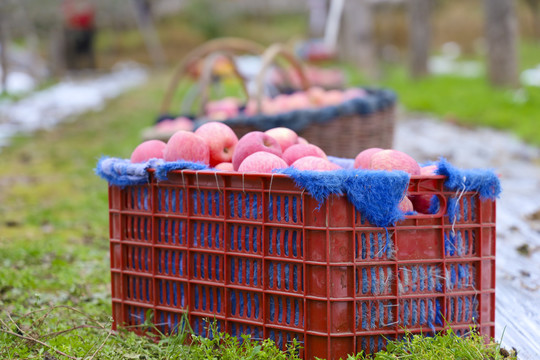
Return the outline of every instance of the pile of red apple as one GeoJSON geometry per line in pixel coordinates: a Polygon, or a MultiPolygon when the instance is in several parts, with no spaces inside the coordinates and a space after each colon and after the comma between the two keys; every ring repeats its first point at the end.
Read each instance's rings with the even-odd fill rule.
{"type": "MultiPolygon", "coordinates": [[[[290,94],[282,94],[275,97],[262,97],[260,112],[264,114],[271,115],[297,110],[312,109],[341,104],[345,101],[366,96],[365,90],[358,88],[352,88],[344,90],[326,90],[320,87],[312,87],[305,91],[300,91],[290,94]]],[[[205,108],[205,117],[214,120],[221,120],[242,115],[249,116],[256,115],[259,111],[258,105],[256,100],[250,99],[247,103],[243,111],[240,110],[241,100],[234,98],[228,97],[220,100],[210,101],[205,108]]]]}
{"type": "MultiPolygon", "coordinates": [[[[312,87],[305,91],[301,91],[290,94],[285,94],[279,95],[273,98],[265,97],[261,101],[261,113],[271,115],[297,110],[310,109],[314,109],[326,106],[337,105],[345,101],[366,96],[365,90],[358,88],[352,88],[345,90],[326,90],[320,87],[312,87]]],[[[219,100],[213,100],[208,102],[205,107],[205,111],[202,117],[212,120],[219,121],[243,115],[248,116],[252,116],[258,114],[258,105],[255,99],[250,99],[242,110],[242,100],[234,97],[226,97],[219,100]]],[[[184,130],[191,131],[195,128],[192,120],[184,116],[181,116],[173,119],[168,119],[161,121],[154,126],[154,130],[161,133],[172,133],[179,130],[184,130]]]]}
{"type": "MultiPolygon", "coordinates": [[[[324,151],[316,145],[309,143],[292,130],[284,127],[273,128],[264,132],[256,131],[248,133],[239,139],[232,129],[222,122],[215,121],[205,123],[194,131],[181,130],[174,133],[166,143],[159,140],[149,140],[138,145],[131,154],[131,163],[144,162],[154,158],[170,161],[182,161],[198,162],[219,170],[246,173],[271,173],[275,170],[291,167],[301,170],[329,171],[341,169],[340,166],[330,161],[324,151]]],[[[413,175],[434,175],[436,166],[421,167],[413,158],[403,152],[391,149],[370,148],[359,153],[355,158],[354,167],[358,169],[377,170],[401,170],[413,175]]],[[[406,213],[414,210],[423,213],[427,213],[430,205],[431,196],[423,196],[409,197],[405,196],[400,205],[400,209],[406,213]]]]}

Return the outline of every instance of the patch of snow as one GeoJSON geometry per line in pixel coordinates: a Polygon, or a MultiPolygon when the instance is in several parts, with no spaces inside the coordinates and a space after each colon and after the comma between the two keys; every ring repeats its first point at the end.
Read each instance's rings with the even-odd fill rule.
{"type": "Polygon", "coordinates": [[[7,101],[0,104],[0,148],[8,145],[11,137],[19,133],[29,133],[41,129],[48,129],[72,116],[76,116],[89,111],[99,111],[103,109],[107,100],[114,98],[129,89],[145,82],[147,78],[147,71],[141,66],[131,63],[124,63],[116,66],[110,73],[85,79],[73,79],[67,78],[54,86],[30,95],[16,102],[7,101]]]}
{"type": "Polygon", "coordinates": [[[483,65],[477,61],[458,61],[452,56],[442,55],[431,56],[428,62],[428,68],[430,73],[436,75],[456,75],[464,77],[478,77],[482,75],[483,71],[483,65]]]}
{"type": "Polygon", "coordinates": [[[540,86],[540,65],[538,65],[534,68],[525,70],[520,74],[520,80],[523,85],[532,86],[540,86]]]}
{"type": "MultiPolygon", "coordinates": [[[[37,87],[38,83],[46,77],[47,71],[44,61],[37,55],[27,48],[15,45],[10,45],[6,54],[7,58],[7,67],[8,71],[6,79],[6,90],[0,82],[0,91],[6,91],[10,94],[15,95],[19,95],[31,92],[37,87]]],[[[2,75],[3,71],[0,67],[0,78],[2,75]]],[[[0,54],[3,50],[0,45],[0,54]]]]}
{"type": "Polygon", "coordinates": [[[482,75],[483,71],[483,65],[477,61],[460,61],[459,58],[461,51],[459,44],[452,42],[447,42],[441,46],[441,55],[432,56],[428,61],[428,68],[430,73],[436,75],[456,75],[466,77],[478,77],[482,75]]]}
{"type": "MultiPolygon", "coordinates": [[[[36,86],[36,82],[31,76],[26,73],[19,71],[12,71],[7,74],[6,83],[6,88],[5,90],[0,82],[0,92],[5,91],[10,94],[17,95],[30,92],[34,90],[36,86]]],[[[2,72],[0,68],[0,77],[2,76],[2,72]]]]}

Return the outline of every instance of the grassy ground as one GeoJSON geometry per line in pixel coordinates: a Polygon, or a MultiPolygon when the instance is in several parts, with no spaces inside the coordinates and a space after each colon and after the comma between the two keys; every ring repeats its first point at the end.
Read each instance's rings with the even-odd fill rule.
{"type": "MultiPolygon", "coordinates": [[[[418,80],[411,80],[404,66],[397,66],[387,65],[382,67],[382,77],[372,83],[378,86],[383,86],[394,90],[398,94],[400,102],[408,111],[430,113],[435,117],[469,126],[487,126],[512,132],[522,139],[536,146],[540,146],[540,127],[537,122],[540,117],[540,87],[524,86],[515,89],[491,87],[484,76],[470,78],[454,75],[429,76],[418,80]]],[[[540,45],[530,42],[522,42],[520,46],[520,71],[533,68],[540,64],[540,45]]],[[[366,84],[365,77],[354,68],[348,65],[347,70],[351,84],[366,84]]],[[[466,60],[475,60],[483,64],[484,58],[476,56],[468,56],[466,60]]]]}
{"type": "MultiPolygon", "coordinates": [[[[100,155],[127,157],[140,140],[140,130],[153,122],[171,71],[155,72],[146,85],[110,102],[104,112],[85,114],[74,121],[62,124],[53,131],[43,131],[29,138],[20,138],[10,147],[0,152],[0,332],[0,358],[5,359],[160,359],[164,358],[203,359],[220,356],[224,358],[278,358],[274,347],[247,343],[242,347],[229,338],[221,339],[227,346],[217,346],[217,340],[195,339],[199,346],[189,348],[182,345],[182,334],[158,343],[129,334],[112,334],[110,330],[111,318],[107,198],[106,184],[92,173],[100,155]]],[[[539,96],[535,89],[530,89],[530,103],[520,107],[507,101],[507,92],[489,89],[480,79],[429,78],[417,83],[409,81],[402,70],[396,69],[381,83],[396,90],[407,109],[429,111],[441,116],[452,117],[467,123],[474,122],[518,129],[533,142],[540,142],[540,135],[534,133],[534,120],[539,111],[534,105],[539,96]]],[[[475,337],[464,346],[457,338],[450,336],[431,339],[413,338],[408,342],[393,345],[395,355],[380,353],[378,359],[503,358],[496,346],[485,348],[475,337]],[[409,350],[401,348],[409,343],[409,350]],[[417,355],[404,355],[412,351],[417,355]]],[[[193,44],[201,39],[198,35],[183,37],[170,30],[162,30],[176,39],[189,39],[193,44]]],[[[256,34],[271,24],[249,22],[250,34],[256,34]]],[[[288,38],[288,33],[281,29],[273,40],[267,33],[264,42],[288,38]]],[[[240,27],[231,26],[226,35],[241,35],[240,27]]],[[[126,49],[140,40],[127,38],[126,49]]],[[[290,27],[300,26],[291,20],[290,27]]],[[[537,52],[530,50],[531,58],[537,52]]]]}
{"type": "Polygon", "coordinates": [[[488,126],[513,132],[524,140],[536,145],[540,145],[540,128],[538,124],[540,113],[538,105],[540,101],[540,87],[525,87],[518,89],[494,89],[481,79],[472,79],[454,76],[447,76],[431,77],[412,83],[402,69],[394,69],[384,84],[398,93],[401,101],[407,109],[420,112],[431,113],[436,117],[466,125],[488,126]]]}
{"type": "MultiPolygon", "coordinates": [[[[0,307],[5,311],[21,316],[26,313],[58,304],[74,307],[89,314],[102,324],[108,324],[110,315],[108,240],[108,225],[106,185],[91,172],[101,154],[117,154],[121,156],[128,156],[132,147],[139,141],[139,130],[152,120],[164,81],[162,77],[150,85],[112,102],[104,113],[90,113],[74,122],[65,124],[50,132],[41,132],[31,139],[19,139],[14,146],[3,150],[0,155],[3,165],[0,171],[0,219],[0,307]]],[[[66,327],[71,327],[77,320],[61,323],[59,319],[79,315],[62,308],[51,312],[44,323],[43,333],[59,331],[66,327]]],[[[1,344],[10,338],[3,333],[0,338],[0,352],[7,350],[1,344]]],[[[82,357],[84,346],[80,350],[72,349],[71,353],[82,357]]],[[[78,347],[69,341],[68,347],[78,347]]],[[[21,354],[12,358],[27,358],[21,354]]],[[[0,358],[9,358],[5,353],[0,358]]],[[[27,350],[34,352],[30,345],[27,350]]],[[[2,319],[6,320],[3,312],[2,319]]]]}

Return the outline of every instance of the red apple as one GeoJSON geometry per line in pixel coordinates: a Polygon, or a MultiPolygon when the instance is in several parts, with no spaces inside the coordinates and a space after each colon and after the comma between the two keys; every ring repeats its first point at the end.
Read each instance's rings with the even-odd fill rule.
{"type": "Polygon", "coordinates": [[[210,119],[221,120],[237,116],[238,115],[239,103],[238,99],[231,97],[227,97],[220,100],[211,101],[206,104],[205,109],[206,114],[210,119]]]}
{"type": "Polygon", "coordinates": [[[256,100],[252,99],[250,99],[246,104],[246,105],[243,112],[244,112],[244,115],[248,116],[252,116],[257,114],[258,112],[257,104],[256,100]]]}
{"type": "Polygon", "coordinates": [[[304,138],[299,136],[298,139],[298,144],[309,144],[309,142],[304,138]]]}
{"type": "Polygon", "coordinates": [[[326,93],[326,92],[323,88],[319,87],[312,87],[307,90],[307,93],[311,103],[316,106],[320,106],[323,104],[324,100],[323,100],[326,93]]]}
{"type": "Polygon", "coordinates": [[[296,144],[291,146],[284,151],[282,158],[290,165],[294,163],[298,159],[308,156],[313,156],[325,159],[327,159],[327,156],[323,150],[317,146],[312,144],[296,144]]]}
{"type": "Polygon", "coordinates": [[[333,163],[323,158],[315,156],[307,156],[299,159],[294,162],[291,166],[299,170],[307,170],[328,171],[342,169],[339,165],[333,163]]]}
{"type": "Polygon", "coordinates": [[[282,151],[278,142],[271,136],[259,131],[253,131],[246,134],[238,141],[232,158],[232,162],[235,170],[237,170],[244,159],[248,156],[256,152],[263,151],[269,152],[281,157],[282,151]]]}
{"type": "Polygon", "coordinates": [[[130,159],[131,163],[139,163],[147,161],[153,158],[163,159],[163,152],[166,146],[164,142],[160,140],[150,140],[143,142],[136,147],[132,153],[130,159]]]}
{"type": "MultiPolygon", "coordinates": [[[[409,196],[415,210],[416,211],[423,214],[430,214],[431,201],[434,195],[426,194],[419,195],[415,195],[409,196]]],[[[421,167],[420,171],[422,176],[427,176],[436,175],[435,171],[437,170],[437,165],[429,165],[427,166],[421,167]]]]}
{"type": "Polygon", "coordinates": [[[286,112],[290,110],[289,103],[289,96],[287,95],[281,94],[271,99],[272,103],[276,113],[281,113],[286,112]]]}
{"type": "Polygon", "coordinates": [[[356,98],[364,97],[366,95],[366,91],[362,89],[358,88],[349,88],[343,92],[343,100],[350,100],[356,98]]]}
{"type": "Polygon", "coordinates": [[[425,214],[430,214],[429,210],[431,206],[431,200],[434,195],[422,194],[424,195],[410,195],[409,197],[414,208],[414,210],[420,213],[425,214]]]}
{"type": "Polygon", "coordinates": [[[244,172],[267,173],[272,173],[272,170],[286,168],[287,166],[284,160],[275,154],[264,151],[260,151],[252,154],[246,157],[242,162],[238,169],[238,172],[244,172]]]}
{"type": "Polygon", "coordinates": [[[270,98],[265,98],[263,99],[262,100],[262,105],[261,105],[263,113],[271,115],[280,113],[284,112],[283,108],[281,107],[283,106],[280,102],[276,102],[274,99],[270,98]]]}
{"type": "Polygon", "coordinates": [[[365,169],[369,169],[372,155],[378,152],[384,150],[380,148],[369,148],[362,151],[356,156],[354,164],[354,168],[365,169]]]}
{"type": "Polygon", "coordinates": [[[219,170],[226,171],[234,171],[234,170],[233,166],[231,162],[222,162],[224,163],[217,164],[214,168],[219,170]]]}
{"type": "Polygon", "coordinates": [[[166,132],[171,132],[176,130],[176,126],[173,119],[167,119],[161,121],[154,126],[154,129],[159,131],[166,132]]]}
{"type": "Polygon", "coordinates": [[[173,132],[181,130],[192,131],[194,128],[194,124],[192,120],[186,117],[181,116],[174,119],[163,120],[155,125],[155,129],[159,131],[166,132],[173,132]]]}
{"type": "Polygon", "coordinates": [[[164,159],[167,161],[173,161],[182,160],[196,162],[201,162],[209,165],[210,154],[209,148],[204,139],[200,136],[188,131],[180,130],[173,134],[169,140],[164,150],[164,159]]]}
{"type": "Polygon", "coordinates": [[[399,204],[398,206],[400,210],[404,213],[407,213],[415,211],[412,203],[410,199],[406,196],[405,196],[399,204]]]}
{"type": "Polygon", "coordinates": [[[420,167],[416,161],[406,153],[396,150],[383,150],[379,151],[372,155],[370,163],[370,169],[377,170],[386,170],[390,171],[395,170],[401,170],[407,172],[412,175],[420,175],[420,167]]]}
{"type": "Polygon", "coordinates": [[[323,105],[326,106],[336,105],[341,104],[344,100],[344,94],[339,90],[329,90],[328,92],[327,90],[323,98],[323,105]]]}
{"type": "Polygon", "coordinates": [[[195,132],[195,134],[203,138],[209,148],[210,154],[210,165],[213,166],[223,162],[230,162],[232,159],[235,147],[238,142],[238,138],[232,129],[226,124],[219,122],[207,122],[198,128],[195,132]]]}
{"type": "Polygon", "coordinates": [[[276,127],[278,128],[273,128],[266,131],[265,130],[265,134],[269,135],[275,139],[278,143],[283,151],[290,147],[298,142],[298,137],[297,133],[290,129],[285,127],[276,127]]]}
{"type": "Polygon", "coordinates": [[[298,92],[288,96],[287,101],[288,105],[287,109],[290,110],[298,110],[311,108],[311,102],[308,94],[302,92],[298,92]]]}
{"type": "Polygon", "coordinates": [[[436,175],[437,165],[430,165],[422,167],[421,166],[420,173],[422,175],[436,175]]]}
{"type": "Polygon", "coordinates": [[[193,120],[183,116],[176,118],[172,121],[176,131],[180,130],[193,131],[194,127],[194,123],[193,120]]]}

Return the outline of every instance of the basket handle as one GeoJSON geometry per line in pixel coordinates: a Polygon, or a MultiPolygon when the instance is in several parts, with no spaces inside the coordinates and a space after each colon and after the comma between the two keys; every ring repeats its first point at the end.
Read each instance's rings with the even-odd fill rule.
{"type": "Polygon", "coordinates": [[[301,82],[302,90],[306,91],[309,89],[310,85],[309,81],[305,73],[303,66],[292,53],[288,51],[284,45],[277,43],[267,48],[267,49],[262,56],[262,63],[261,68],[256,78],[256,87],[255,98],[257,105],[257,112],[260,113],[262,108],[263,87],[266,73],[270,67],[275,61],[278,56],[280,55],[291,64],[298,74],[301,82]]]}
{"type": "MultiPolygon", "coordinates": [[[[198,115],[203,114],[206,103],[207,104],[209,97],[209,90],[212,79],[212,73],[215,65],[219,59],[225,57],[229,62],[232,68],[233,73],[240,82],[241,86],[246,98],[248,98],[248,91],[244,79],[240,73],[231,54],[227,52],[216,52],[207,56],[204,60],[201,76],[197,85],[198,94],[201,100],[199,106],[198,115]]],[[[188,109],[192,107],[193,103],[192,101],[187,104],[188,109]]]]}
{"type": "Polygon", "coordinates": [[[241,38],[229,37],[224,38],[220,38],[209,41],[190,51],[179,63],[172,77],[160,107],[160,114],[165,114],[169,109],[175,92],[183,76],[187,73],[189,68],[198,60],[204,58],[210,54],[217,51],[241,52],[249,53],[257,55],[263,53],[264,47],[255,42],[241,38]]]}

